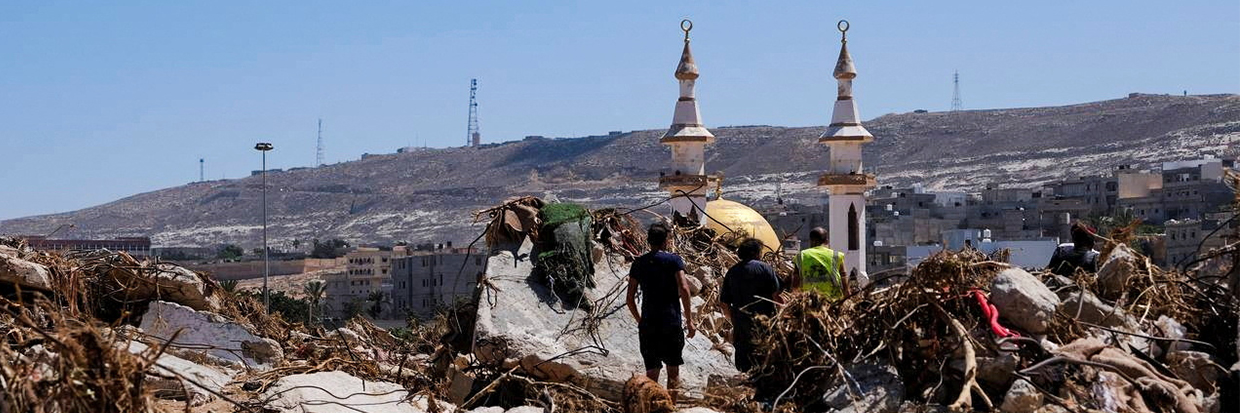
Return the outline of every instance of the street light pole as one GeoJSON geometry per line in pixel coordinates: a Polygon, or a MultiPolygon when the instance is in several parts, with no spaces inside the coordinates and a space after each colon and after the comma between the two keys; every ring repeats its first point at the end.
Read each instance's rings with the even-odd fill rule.
{"type": "Polygon", "coordinates": [[[263,272],[263,299],[265,312],[270,313],[270,307],[268,281],[269,277],[269,256],[267,230],[267,209],[266,160],[266,152],[273,149],[272,143],[260,142],[254,148],[262,153],[262,168],[261,172],[262,192],[263,246],[264,274],[263,272]]]}

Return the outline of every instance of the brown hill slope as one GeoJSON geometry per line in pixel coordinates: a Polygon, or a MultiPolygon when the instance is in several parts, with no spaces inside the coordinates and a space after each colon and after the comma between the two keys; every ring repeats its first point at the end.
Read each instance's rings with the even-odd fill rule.
{"type": "MultiPolygon", "coordinates": [[[[479,149],[453,148],[384,155],[319,168],[269,174],[271,236],[276,245],[296,239],[340,237],[357,241],[374,242],[399,240],[468,242],[479,232],[470,225],[472,211],[516,194],[550,195],[599,205],[638,206],[660,199],[653,181],[670,156],[659,142],[660,129],[606,137],[530,140],[491,145],[479,149]]],[[[1149,166],[1161,161],[1197,157],[1203,154],[1226,155],[1240,147],[1240,95],[1181,96],[1140,95],[1130,98],[1057,107],[884,115],[865,123],[877,138],[866,150],[867,163],[884,185],[906,185],[919,181],[934,189],[975,189],[992,182],[1010,186],[1031,186],[1068,176],[1103,173],[1121,162],[1149,166]]],[[[191,184],[137,195],[79,211],[0,221],[0,234],[43,233],[63,223],[77,224],[76,236],[150,235],[157,245],[184,246],[236,242],[253,247],[259,238],[259,184],[256,177],[191,184]]],[[[823,127],[744,126],[713,129],[719,141],[708,149],[708,170],[725,172],[727,196],[758,204],[772,202],[777,182],[782,184],[786,200],[811,204],[821,202],[821,193],[812,187],[814,177],[826,162],[828,150],[815,142],[823,127]]]]}

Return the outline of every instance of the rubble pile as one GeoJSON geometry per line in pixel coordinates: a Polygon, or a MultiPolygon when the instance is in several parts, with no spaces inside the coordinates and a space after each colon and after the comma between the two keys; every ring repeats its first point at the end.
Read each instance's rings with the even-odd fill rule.
{"type": "MultiPolygon", "coordinates": [[[[1130,248],[1124,228],[1111,236],[1101,255],[1099,271],[1066,277],[1011,267],[1002,253],[989,256],[971,250],[938,252],[905,274],[880,277],[835,302],[813,292],[786,294],[773,316],[758,318],[759,362],[751,372],[737,372],[733,365],[732,328],[718,304],[723,275],[738,260],[731,246],[745,234],[686,228],[674,231],[674,248],[685,260],[698,335],[686,340],[679,398],[643,377],[636,324],[623,307],[630,261],[647,249],[643,228],[631,211],[601,210],[572,218],[589,243],[572,248],[574,257],[588,257],[591,283],[571,302],[535,269],[541,251],[554,250],[556,233],[540,210],[551,204],[526,196],[477,214],[489,224],[482,236],[492,251],[472,302],[445,309],[435,319],[388,331],[360,317],[335,330],[290,321],[278,313],[268,314],[255,296],[226,291],[208,276],[166,263],[137,260],[122,252],[52,253],[33,251],[18,240],[0,239],[0,387],[0,412],[170,412],[174,411],[433,412],[811,412],[984,411],[1053,413],[1082,411],[1211,413],[1240,410],[1240,330],[1237,325],[1240,243],[1204,255],[1214,259],[1187,269],[1164,271],[1130,248]]],[[[773,250],[764,257],[786,281],[795,274],[788,258],[773,250]]]]}
{"type": "MultiPolygon", "coordinates": [[[[363,319],[354,319],[345,327],[329,331],[286,321],[279,313],[268,315],[253,297],[226,293],[209,277],[171,264],[137,260],[123,252],[53,253],[33,251],[18,240],[0,238],[0,333],[0,383],[5,389],[0,411],[50,412],[277,411],[353,411],[351,405],[367,406],[364,411],[404,412],[451,411],[456,407],[437,400],[443,380],[432,377],[433,359],[422,340],[401,340],[363,319]]],[[[418,332],[422,337],[450,329],[443,320],[418,332]]]]}
{"type": "Polygon", "coordinates": [[[1077,281],[1047,273],[1031,274],[972,251],[941,252],[924,260],[906,280],[889,287],[870,286],[834,303],[814,294],[793,294],[774,316],[760,323],[764,361],[753,373],[757,399],[771,400],[779,411],[899,411],[919,406],[940,406],[952,411],[997,410],[1006,412],[1113,411],[1152,412],[1233,412],[1237,406],[1237,302],[1221,277],[1193,272],[1163,271],[1121,243],[1113,243],[1098,274],[1077,273],[1077,281]]]}

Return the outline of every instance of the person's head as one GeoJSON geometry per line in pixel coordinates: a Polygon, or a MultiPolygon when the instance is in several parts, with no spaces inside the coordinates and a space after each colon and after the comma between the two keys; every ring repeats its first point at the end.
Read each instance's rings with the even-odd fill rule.
{"type": "Polygon", "coordinates": [[[1094,231],[1087,226],[1079,222],[1072,224],[1070,231],[1073,243],[1076,248],[1087,249],[1093,249],[1095,245],[1095,238],[1094,231]]]}
{"type": "Polygon", "coordinates": [[[647,240],[649,245],[652,250],[658,250],[667,248],[670,233],[670,229],[666,223],[661,222],[657,222],[650,225],[647,234],[647,240]]]}
{"type": "Polygon", "coordinates": [[[821,227],[816,227],[810,230],[809,236],[810,246],[814,247],[828,243],[827,242],[828,234],[827,230],[821,227]]]}
{"type": "Polygon", "coordinates": [[[746,238],[739,243],[737,253],[741,261],[755,260],[760,258],[764,244],[759,240],[755,238],[746,238]]]}

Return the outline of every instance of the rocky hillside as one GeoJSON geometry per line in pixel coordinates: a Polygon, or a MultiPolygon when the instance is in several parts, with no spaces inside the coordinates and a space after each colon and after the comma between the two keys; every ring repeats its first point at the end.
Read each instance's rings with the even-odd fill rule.
{"type": "MultiPolygon", "coordinates": [[[[608,206],[639,206],[660,199],[654,183],[670,152],[658,143],[661,129],[612,136],[569,139],[536,139],[470,148],[435,149],[369,157],[359,161],[269,175],[271,236],[277,245],[296,239],[339,237],[357,241],[470,242],[479,232],[471,212],[514,195],[533,194],[608,206]]],[[[1198,157],[1202,154],[1234,155],[1240,144],[1240,95],[1183,96],[1138,95],[1128,98],[1058,107],[890,114],[866,122],[877,139],[866,148],[867,168],[878,172],[882,185],[905,185],[920,181],[930,188],[975,189],[992,182],[1007,186],[1032,186],[1069,176],[1103,173],[1118,164],[1131,163],[1149,167],[1160,161],[1198,157]]],[[[260,186],[257,177],[198,183],[141,194],[73,212],[0,221],[0,234],[44,233],[62,223],[75,223],[75,236],[150,235],[158,246],[206,246],[228,241],[255,246],[260,235],[260,186]]],[[[725,196],[759,205],[772,202],[779,183],[787,201],[819,204],[822,194],[813,188],[814,177],[826,162],[828,150],[815,142],[823,127],[744,126],[712,129],[719,139],[709,150],[708,170],[725,173],[725,196]]]]}

